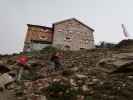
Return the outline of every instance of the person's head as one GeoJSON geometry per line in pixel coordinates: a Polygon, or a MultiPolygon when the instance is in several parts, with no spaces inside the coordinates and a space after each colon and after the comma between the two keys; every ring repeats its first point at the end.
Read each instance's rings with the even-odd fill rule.
{"type": "Polygon", "coordinates": [[[60,52],[56,52],[56,56],[59,56],[60,54],[60,52]]]}

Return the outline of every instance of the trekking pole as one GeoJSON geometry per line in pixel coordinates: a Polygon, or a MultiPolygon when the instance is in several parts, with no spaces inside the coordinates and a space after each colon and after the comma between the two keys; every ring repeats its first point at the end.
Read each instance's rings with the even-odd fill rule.
{"type": "Polygon", "coordinates": [[[17,81],[20,82],[22,74],[24,70],[24,68],[22,66],[19,70],[17,78],[17,81]]]}

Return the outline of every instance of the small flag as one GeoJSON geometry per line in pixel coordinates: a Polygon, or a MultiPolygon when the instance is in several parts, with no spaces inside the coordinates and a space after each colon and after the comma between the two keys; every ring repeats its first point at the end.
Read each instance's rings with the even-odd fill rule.
{"type": "Polygon", "coordinates": [[[120,25],[122,26],[124,36],[127,37],[129,37],[129,35],[124,25],[125,24],[120,25]]]}

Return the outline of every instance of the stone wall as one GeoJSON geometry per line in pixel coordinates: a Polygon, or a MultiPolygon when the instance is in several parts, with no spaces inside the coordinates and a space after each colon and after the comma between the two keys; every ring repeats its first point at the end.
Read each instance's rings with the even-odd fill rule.
{"type": "Polygon", "coordinates": [[[110,57],[112,56],[112,52],[109,51],[105,49],[101,50],[100,49],[98,50],[94,49],[96,50],[85,50],[81,51],[83,50],[79,51],[68,51],[64,52],[64,65],[67,67],[71,67],[76,66],[74,67],[79,67],[83,68],[81,67],[91,68],[96,67],[96,63],[100,60],[106,57],[110,57]]]}
{"type": "Polygon", "coordinates": [[[58,47],[62,47],[60,48],[64,49],[76,50],[83,49],[90,49],[94,48],[94,42],[93,31],[90,29],[86,27],[77,21],[72,19],[72,20],[67,21],[62,23],[56,24],[54,26],[54,34],[53,45],[58,47]]]}

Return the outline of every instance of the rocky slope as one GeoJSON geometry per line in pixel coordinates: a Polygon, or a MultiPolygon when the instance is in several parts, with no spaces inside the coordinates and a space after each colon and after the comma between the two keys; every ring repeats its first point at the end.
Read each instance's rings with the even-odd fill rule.
{"type": "MultiPolygon", "coordinates": [[[[23,74],[22,75],[22,79],[19,83],[15,81],[7,85],[6,91],[11,91],[10,96],[15,96],[13,100],[133,100],[133,94],[132,96],[133,90],[133,56],[132,49],[121,49],[115,48],[117,49],[97,49],[91,50],[73,51],[65,51],[64,54],[64,62],[63,69],[58,71],[52,70],[50,68],[49,61],[50,53],[32,53],[28,54],[30,58],[30,60],[28,64],[30,67],[29,69],[25,69],[23,74]]],[[[18,71],[20,67],[16,64],[16,60],[19,55],[13,55],[11,56],[4,56],[0,57],[1,65],[3,65],[9,69],[11,70],[8,73],[16,78],[17,72],[18,71]]],[[[3,93],[3,91],[0,92],[3,93]]]]}

